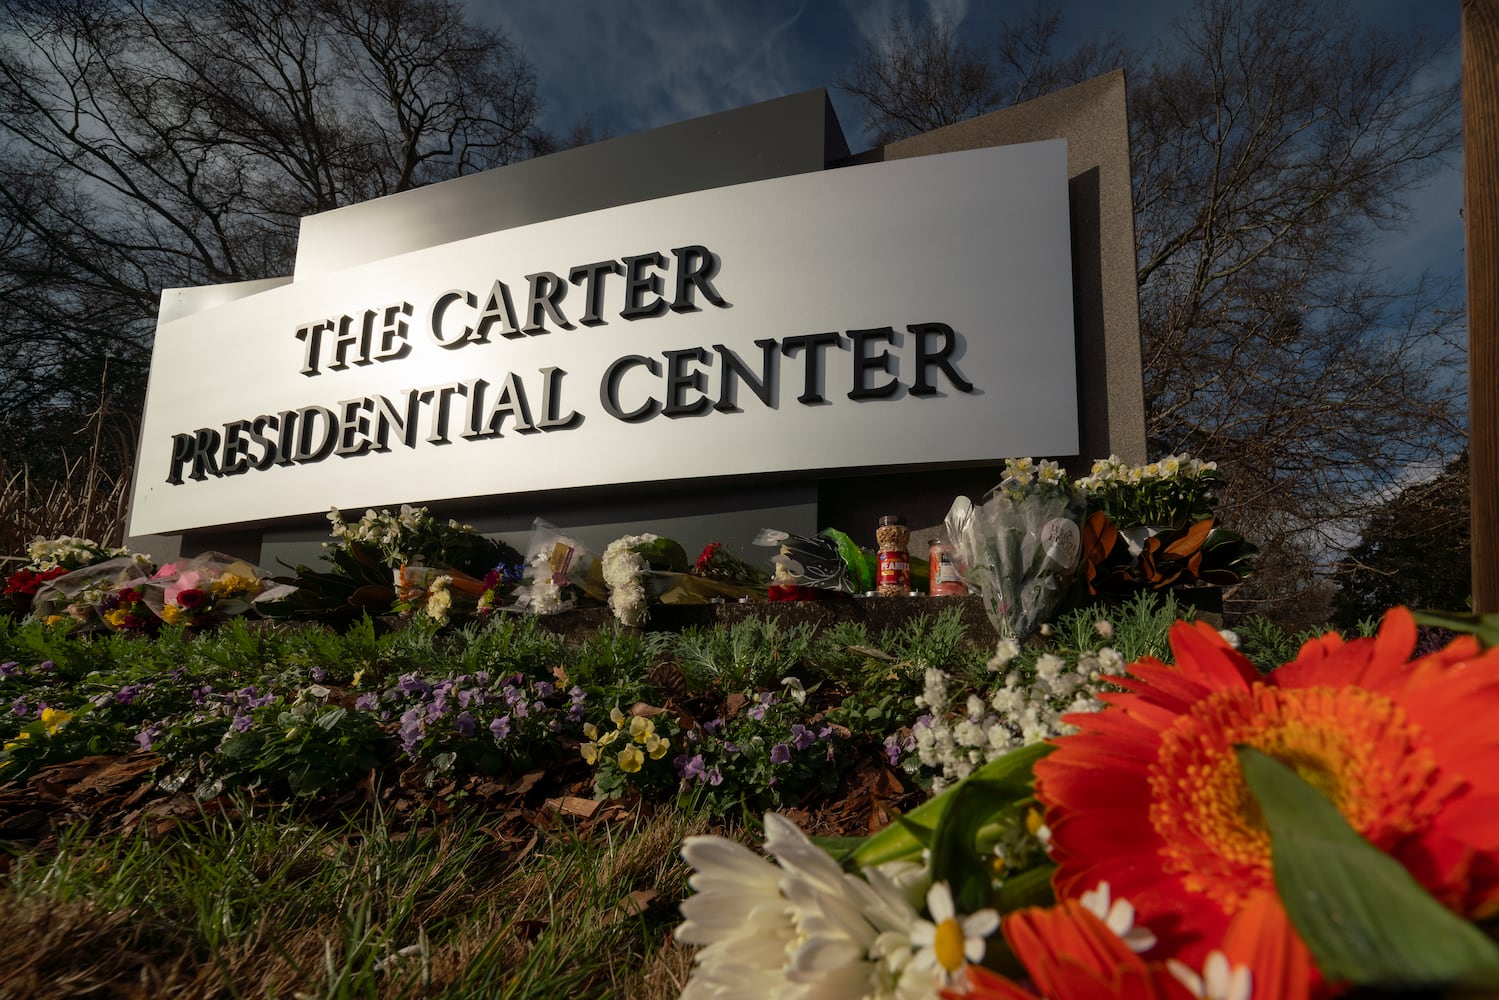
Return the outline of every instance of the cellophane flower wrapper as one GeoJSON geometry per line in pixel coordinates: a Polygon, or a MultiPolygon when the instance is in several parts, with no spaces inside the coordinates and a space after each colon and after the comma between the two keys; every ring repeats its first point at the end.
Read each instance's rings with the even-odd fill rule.
{"type": "Polygon", "coordinates": [[[586,590],[594,558],[592,553],[579,541],[544,519],[538,518],[533,522],[533,530],[522,569],[522,578],[515,591],[515,599],[509,610],[537,614],[555,613],[576,606],[578,596],[586,590]]]}
{"type": "Polygon", "coordinates": [[[66,616],[86,627],[111,627],[102,615],[101,607],[110,596],[128,588],[140,589],[149,580],[151,564],[136,556],[123,556],[85,567],[48,581],[39,588],[33,600],[32,615],[44,621],[55,616],[66,616]]]}
{"type": "Polygon", "coordinates": [[[207,621],[219,621],[246,613],[257,599],[271,586],[269,575],[248,561],[216,552],[208,552],[193,558],[176,560],[162,565],[141,587],[144,602],[156,616],[170,623],[202,624],[207,621]]]}
{"type": "Polygon", "coordinates": [[[1008,480],[991,492],[982,505],[975,507],[967,497],[957,497],[944,523],[957,552],[957,568],[964,581],[981,595],[988,618],[1002,637],[1024,640],[1056,613],[1072,584],[1079,562],[1082,523],[1086,510],[1085,496],[1067,486],[1047,484],[1016,487],[1008,480]]]}
{"type": "Polygon", "coordinates": [[[478,602],[485,590],[483,581],[451,567],[435,567],[422,564],[407,564],[396,568],[392,573],[398,603],[411,613],[422,611],[435,618],[446,620],[453,615],[472,615],[477,613],[478,602]],[[435,597],[444,604],[440,610],[431,603],[435,597]]]}

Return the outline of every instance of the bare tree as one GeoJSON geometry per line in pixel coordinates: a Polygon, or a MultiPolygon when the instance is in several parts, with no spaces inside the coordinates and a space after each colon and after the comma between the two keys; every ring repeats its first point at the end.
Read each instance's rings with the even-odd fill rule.
{"type": "Polygon", "coordinates": [[[140,399],[161,289],[287,274],[291,271],[299,220],[302,216],[523,158],[534,146],[538,108],[533,70],[509,39],[469,21],[459,0],[0,0],[0,308],[0,428],[9,455],[44,456],[49,422],[74,428],[98,408],[100,379],[107,368],[119,410],[131,414],[140,399]]]}
{"type": "Polygon", "coordinates": [[[877,142],[884,143],[951,124],[1088,79],[1119,67],[1125,57],[1116,37],[1109,36],[1081,44],[1064,56],[1052,54],[1062,24],[1060,12],[1036,5],[1012,20],[1002,21],[991,52],[960,39],[957,26],[943,21],[897,17],[861,53],[850,70],[841,76],[839,87],[866,100],[865,127],[877,142]]]}
{"type": "MultiPolygon", "coordinates": [[[[1356,532],[1372,501],[1413,466],[1440,461],[1461,449],[1463,392],[1460,306],[1455,287],[1371,270],[1372,237],[1405,221],[1405,199],[1458,149],[1458,80],[1432,78],[1434,48],[1423,40],[1367,29],[1345,3],[1203,0],[1152,57],[1129,58],[1131,134],[1148,439],[1156,453],[1188,450],[1219,462],[1228,475],[1224,514],[1275,556],[1237,597],[1289,608],[1330,591],[1318,574],[1356,532]]],[[[1006,66],[1020,97],[1070,82],[1069,68],[1091,66],[1095,45],[1055,58],[1056,22],[1040,14],[1007,30],[993,51],[951,48],[960,65],[945,75],[965,79],[1006,66]]],[[[928,124],[893,96],[897,90],[941,116],[957,98],[930,100],[905,83],[889,39],[868,49],[848,87],[868,99],[871,129],[894,136],[928,124]]],[[[928,35],[913,31],[907,49],[928,45],[928,35]]],[[[928,75],[921,85],[940,88],[942,80],[928,75]]]]}

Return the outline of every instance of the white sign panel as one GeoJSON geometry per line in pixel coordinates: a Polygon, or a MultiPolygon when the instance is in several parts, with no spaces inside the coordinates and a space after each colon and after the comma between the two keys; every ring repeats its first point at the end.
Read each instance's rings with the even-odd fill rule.
{"type": "Polygon", "coordinates": [[[675,196],[480,236],[277,287],[161,324],[157,332],[132,511],[131,534],[163,533],[325,511],[588,486],[774,472],[990,461],[1017,454],[1074,455],[1078,438],[1065,144],[1050,141],[858,166],[675,196]]]}

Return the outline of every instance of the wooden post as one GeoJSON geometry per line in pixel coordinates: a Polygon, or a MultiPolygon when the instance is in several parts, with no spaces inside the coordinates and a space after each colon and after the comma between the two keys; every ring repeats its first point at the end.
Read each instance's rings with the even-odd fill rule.
{"type": "Polygon", "coordinates": [[[1469,358],[1469,417],[1472,548],[1472,579],[1474,610],[1479,613],[1499,613],[1499,0],[1461,0],[1461,42],[1464,146],[1467,303],[1469,358]]]}

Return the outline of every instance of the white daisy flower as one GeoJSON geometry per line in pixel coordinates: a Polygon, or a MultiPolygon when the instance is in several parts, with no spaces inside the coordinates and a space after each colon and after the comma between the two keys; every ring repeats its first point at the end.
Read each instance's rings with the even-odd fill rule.
{"type": "Polygon", "coordinates": [[[944,881],[932,884],[927,895],[927,910],[932,920],[916,920],[911,932],[911,942],[919,948],[911,961],[913,969],[920,971],[931,970],[934,980],[945,986],[953,986],[968,963],[976,963],[982,961],[986,949],[985,938],[999,928],[1000,920],[996,910],[986,909],[960,919],[957,915],[950,889],[944,881]]]}
{"type": "Polygon", "coordinates": [[[1166,963],[1169,972],[1199,1000],[1250,1000],[1252,993],[1252,972],[1247,966],[1232,966],[1224,953],[1220,951],[1212,951],[1207,957],[1202,976],[1198,974],[1183,963],[1175,959],[1168,959],[1166,963]]]}
{"type": "Polygon", "coordinates": [[[1134,926],[1135,911],[1131,903],[1121,898],[1111,901],[1110,884],[1106,881],[1101,881],[1094,890],[1085,893],[1079,898],[1082,905],[1095,915],[1128,946],[1133,953],[1142,954],[1154,947],[1157,942],[1155,935],[1148,928],[1134,926]]]}

